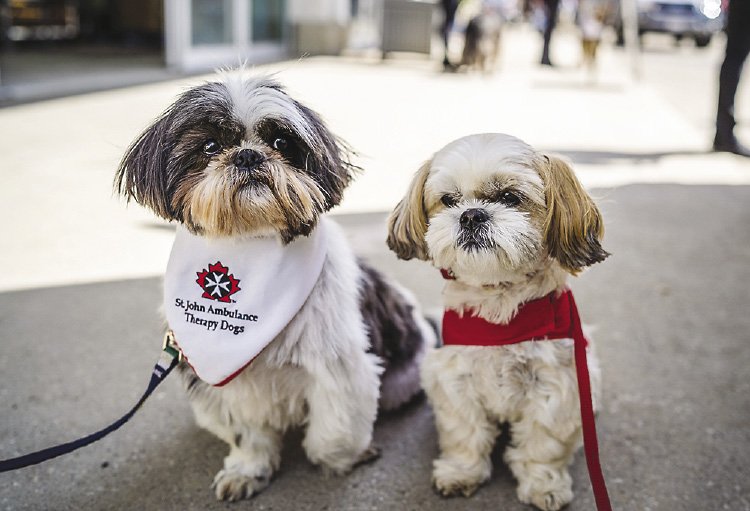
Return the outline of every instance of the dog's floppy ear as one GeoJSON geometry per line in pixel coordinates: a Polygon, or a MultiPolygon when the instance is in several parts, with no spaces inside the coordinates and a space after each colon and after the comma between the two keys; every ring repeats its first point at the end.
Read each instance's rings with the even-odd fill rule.
{"type": "Polygon", "coordinates": [[[547,216],[545,222],[545,240],[551,255],[567,270],[574,275],[582,269],[595,263],[603,261],[609,255],[600,245],[604,230],[602,216],[596,205],[576,177],[571,167],[563,160],[554,156],[545,156],[540,164],[540,173],[545,185],[545,194],[547,205],[547,216]]]}
{"type": "Polygon", "coordinates": [[[137,138],[128,149],[123,158],[116,173],[114,186],[116,192],[126,197],[128,201],[132,199],[138,203],[150,208],[158,215],[166,219],[174,219],[167,195],[167,177],[169,157],[172,150],[171,129],[172,124],[168,111],[158,119],[137,138]]]}
{"type": "Polygon", "coordinates": [[[407,260],[414,258],[428,260],[427,248],[425,237],[427,229],[427,215],[424,203],[424,186],[430,171],[432,160],[424,163],[414,177],[406,195],[398,204],[388,219],[388,233],[387,243],[390,249],[394,251],[399,258],[407,260]]]}
{"type": "Polygon", "coordinates": [[[317,113],[309,108],[295,101],[296,108],[305,116],[310,127],[318,141],[319,147],[313,147],[310,156],[305,163],[308,171],[320,185],[325,194],[325,200],[324,209],[328,210],[340,203],[345,189],[361,169],[350,161],[357,155],[347,142],[332,133],[317,113]]]}

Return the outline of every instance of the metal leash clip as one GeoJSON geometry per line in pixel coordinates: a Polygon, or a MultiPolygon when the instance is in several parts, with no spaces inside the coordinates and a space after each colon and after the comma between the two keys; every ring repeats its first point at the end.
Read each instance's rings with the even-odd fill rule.
{"type": "Polygon", "coordinates": [[[174,333],[171,329],[166,331],[164,337],[162,346],[162,350],[173,358],[177,358],[178,362],[182,362],[184,357],[182,352],[177,343],[175,337],[174,333]]]}

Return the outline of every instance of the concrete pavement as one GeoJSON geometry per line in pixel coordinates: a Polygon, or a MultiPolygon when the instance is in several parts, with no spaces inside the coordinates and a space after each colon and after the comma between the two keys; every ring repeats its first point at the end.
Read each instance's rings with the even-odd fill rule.
{"type": "MultiPolygon", "coordinates": [[[[583,180],[600,199],[607,227],[605,246],[614,256],[573,282],[584,321],[594,324],[605,378],[604,406],[598,421],[603,465],[616,510],[750,510],[750,410],[748,284],[750,277],[750,163],[736,156],[708,152],[711,127],[681,109],[658,86],[630,81],[622,55],[608,48],[602,55],[600,80],[592,86],[576,68],[540,69],[533,66],[537,52],[535,34],[519,29],[506,34],[501,70],[492,77],[435,74],[435,62],[403,58],[384,64],[369,60],[316,58],[272,66],[295,94],[322,113],[332,127],[361,151],[365,171],[336,213],[358,253],[414,291],[428,312],[439,312],[440,278],[426,263],[397,261],[385,248],[384,215],[400,197],[417,165],[445,142],[470,132],[505,131],[522,137],[535,146],[569,155],[583,180]]],[[[0,221],[2,235],[0,299],[0,459],[87,434],[121,415],[141,393],[156,356],[162,324],[157,309],[160,299],[160,279],[173,230],[135,206],[127,208],[111,196],[111,176],[120,154],[141,128],[191,79],[0,109],[0,221]]],[[[177,380],[170,378],[128,425],[105,440],[69,456],[0,477],[0,509],[274,509],[415,509],[527,509],[515,500],[513,481],[496,448],[494,477],[471,499],[439,499],[429,487],[430,462],[438,450],[430,408],[422,401],[378,421],[375,438],[384,451],[381,459],[345,477],[326,479],[303,458],[298,431],[288,437],[279,474],[271,487],[254,500],[231,505],[216,503],[208,487],[225,454],[225,446],[195,425],[177,380]]],[[[573,465],[576,495],[570,510],[593,510],[583,455],[573,465]]],[[[570,66],[576,59],[574,39],[561,32],[556,49],[559,63],[570,66]]],[[[747,127],[747,104],[740,103],[740,119],[747,127]]],[[[700,56],[707,64],[720,50],[700,56]]],[[[750,142],[746,127],[739,132],[750,142]]]]}

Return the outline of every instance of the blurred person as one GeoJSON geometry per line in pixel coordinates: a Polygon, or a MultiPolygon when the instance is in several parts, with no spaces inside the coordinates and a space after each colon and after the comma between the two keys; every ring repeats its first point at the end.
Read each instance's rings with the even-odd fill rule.
{"type": "Polygon", "coordinates": [[[528,11],[524,11],[525,18],[532,27],[542,35],[544,31],[546,22],[546,11],[543,0],[531,0],[528,5],[528,11]]]}
{"type": "Polygon", "coordinates": [[[726,28],[727,40],[724,60],[719,75],[719,92],[716,125],[716,132],[712,148],[716,151],[728,152],[743,156],[750,157],[750,149],[739,142],[734,135],[735,119],[734,105],[736,93],[744,63],[750,51],[750,0],[730,0],[728,8],[728,20],[726,28]]]}
{"type": "Polygon", "coordinates": [[[451,63],[449,56],[449,42],[450,36],[455,20],[456,13],[460,0],[441,0],[441,6],[444,16],[444,22],[442,26],[442,37],[444,45],[444,52],[443,67],[445,71],[456,71],[458,66],[455,64],[451,63]]]}
{"type": "Polygon", "coordinates": [[[608,12],[607,4],[599,0],[579,0],[579,4],[577,14],[577,20],[581,33],[583,64],[592,74],[596,68],[596,59],[597,53],[608,12]]]}
{"type": "Polygon", "coordinates": [[[549,56],[552,33],[557,22],[560,0],[544,0],[545,21],[543,33],[543,49],[541,59],[541,65],[552,66],[549,56]]]}

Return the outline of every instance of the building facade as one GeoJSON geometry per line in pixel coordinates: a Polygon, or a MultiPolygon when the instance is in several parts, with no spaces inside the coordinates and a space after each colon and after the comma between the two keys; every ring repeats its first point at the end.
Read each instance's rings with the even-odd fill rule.
{"type": "Polygon", "coordinates": [[[165,61],[168,66],[184,71],[200,70],[223,65],[235,65],[239,62],[257,63],[280,59],[290,55],[308,53],[338,53],[345,44],[345,31],[351,17],[351,0],[164,0],[164,23],[165,61]]]}
{"type": "Polygon", "coordinates": [[[22,101],[144,82],[170,75],[208,71],[220,67],[262,63],[300,55],[337,54],[345,47],[353,12],[365,4],[375,4],[381,0],[0,0],[0,101],[22,101]]]}

